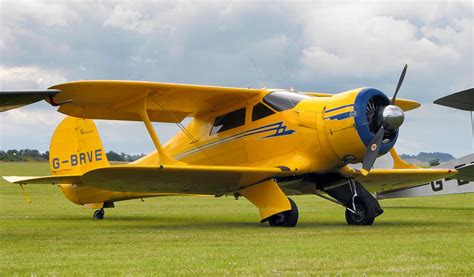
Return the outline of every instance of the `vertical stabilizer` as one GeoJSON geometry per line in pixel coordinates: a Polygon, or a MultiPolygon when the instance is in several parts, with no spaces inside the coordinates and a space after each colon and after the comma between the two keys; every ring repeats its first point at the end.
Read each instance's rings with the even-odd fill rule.
{"type": "Polygon", "coordinates": [[[49,161],[51,170],[53,175],[78,174],[82,174],[96,168],[108,167],[109,165],[98,131],[93,121],[89,119],[81,119],[73,117],[66,117],[57,127],[53,135],[50,145],[49,161]]]}

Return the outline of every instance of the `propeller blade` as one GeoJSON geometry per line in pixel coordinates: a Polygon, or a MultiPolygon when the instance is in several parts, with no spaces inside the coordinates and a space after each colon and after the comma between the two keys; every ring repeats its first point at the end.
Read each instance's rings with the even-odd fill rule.
{"type": "Polygon", "coordinates": [[[379,153],[385,131],[383,126],[380,127],[380,128],[372,139],[370,143],[364,156],[362,170],[363,175],[367,175],[368,173],[372,168],[379,153]]]}
{"type": "Polygon", "coordinates": [[[405,64],[405,65],[402,72],[397,85],[396,90],[394,94],[390,103],[392,105],[394,105],[396,97],[403,82],[407,69],[407,64],[405,64]]]}

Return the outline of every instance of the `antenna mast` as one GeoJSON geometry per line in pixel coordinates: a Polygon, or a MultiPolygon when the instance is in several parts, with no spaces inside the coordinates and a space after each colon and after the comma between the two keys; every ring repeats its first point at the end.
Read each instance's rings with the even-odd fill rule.
{"type": "Polygon", "coordinates": [[[296,90],[294,88],[290,73],[289,71],[286,63],[284,63],[284,67],[287,74],[288,79],[290,84],[290,90],[291,92],[295,92],[296,90]]]}
{"type": "Polygon", "coordinates": [[[265,84],[264,83],[261,75],[259,69],[253,59],[253,58],[250,57],[250,59],[253,65],[258,77],[260,81],[261,85],[262,88],[266,88],[265,84]]]}

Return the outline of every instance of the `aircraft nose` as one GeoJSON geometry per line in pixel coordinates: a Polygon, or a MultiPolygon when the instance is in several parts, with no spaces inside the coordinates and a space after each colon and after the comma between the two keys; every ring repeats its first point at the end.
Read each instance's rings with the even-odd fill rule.
{"type": "Polygon", "coordinates": [[[387,105],[381,112],[381,117],[383,124],[387,129],[394,130],[398,129],[402,124],[404,121],[404,112],[398,106],[392,105],[387,105]]]}

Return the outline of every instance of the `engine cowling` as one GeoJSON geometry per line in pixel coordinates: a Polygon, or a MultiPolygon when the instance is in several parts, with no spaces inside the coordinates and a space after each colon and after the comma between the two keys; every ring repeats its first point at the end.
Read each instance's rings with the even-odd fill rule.
{"type": "MultiPolygon", "coordinates": [[[[371,141],[384,122],[384,116],[391,110],[384,111],[384,107],[389,106],[390,102],[389,98],[379,90],[372,88],[362,88],[337,94],[329,98],[323,113],[323,121],[327,137],[334,152],[343,163],[356,163],[361,162],[367,149],[370,145],[371,141]]],[[[386,128],[383,139],[379,155],[386,154],[396,143],[398,136],[398,128],[386,128]]],[[[403,118],[397,118],[403,122],[403,118]]]]}

